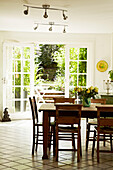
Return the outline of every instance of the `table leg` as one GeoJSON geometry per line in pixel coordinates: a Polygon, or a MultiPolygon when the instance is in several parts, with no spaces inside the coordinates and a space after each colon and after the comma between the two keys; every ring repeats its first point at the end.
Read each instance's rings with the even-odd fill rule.
{"type": "Polygon", "coordinates": [[[48,112],[47,111],[43,111],[43,155],[42,159],[48,159],[47,151],[48,141],[48,123],[49,125],[48,118],[48,112]]]}

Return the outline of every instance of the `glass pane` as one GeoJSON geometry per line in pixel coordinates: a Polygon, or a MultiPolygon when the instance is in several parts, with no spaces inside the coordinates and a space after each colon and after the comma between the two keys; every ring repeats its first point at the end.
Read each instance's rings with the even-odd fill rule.
{"type": "Polygon", "coordinates": [[[87,71],[87,62],[81,62],[80,60],[79,65],[79,73],[86,73],[87,71]]]}
{"type": "Polygon", "coordinates": [[[15,87],[15,98],[21,98],[21,88],[19,87],[15,87]]]}
{"type": "Polygon", "coordinates": [[[23,89],[23,97],[24,99],[27,98],[28,95],[29,97],[30,93],[30,89],[31,88],[27,87],[23,89]]]}
{"type": "Polygon", "coordinates": [[[29,101],[26,101],[26,111],[31,111],[31,108],[29,106],[29,101]]]}
{"type": "Polygon", "coordinates": [[[78,58],[78,48],[70,48],[70,59],[73,60],[77,60],[78,58]]]}
{"type": "Polygon", "coordinates": [[[23,57],[26,59],[30,59],[30,47],[24,47],[23,50],[23,57]]]}
{"type": "Polygon", "coordinates": [[[70,75],[70,81],[69,85],[72,86],[77,86],[77,75],[70,75]]]}
{"type": "Polygon", "coordinates": [[[28,111],[29,110],[28,101],[23,101],[23,111],[28,111]]]}
{"type": "Polygon", "coordinates": [[[23,62],[23,72],[30,72],[30,61],[26,60],[24,61],[23,62]]]}
{"type": "Polygon", "coordinates": [[[14,88],[12,88],[12,97],[14,100],[14,88]]]}
{"type": "Polygon", "coordinates": [[[70,98],[74,97],[75,99],[75,93],[74,88],[76,87],[70,87],[69,90],[69,96],[70,98]]]}
{"type": "Polygon", "coordinates": [[[77,73],[77,62],[71,61],[70,62],[69,69],[70,73],[77,73]]]}
{"type": "Polygon", "coordinates": [[[21,62],[22,61],[19,60],[15,61],[15,72],[21,72],[21,62]]]}
{"type": "Polygon", "coordinates": [[[15,101],[15,112],[20,112],[21,110],[21,101],[15,101]]]}
{"type": "Polygon", "coordinates": [[[19,74],[15,74],[15,85],[21,85],[21,75],[19,74]]]}
{"type": "Polygon", "coordinates": [[[12,85],[14,85],[14,75],[12,75],[12,85]]]}
{"type": "Polygon", "coordinates": [[[15,110],[15,101],[12,101],[12,112],[16,111],[15,110]]]}
{"type": "Polygon", "coordinates": [[[79,75],[78,80],[78,85],[81,86],[86,86],[86,75],[79,75]]]}
{"type": "Polygon", "coordinates": [[[12,60],[12,72],[14,72],[14,60],[12,60]]]}
{"type": "Polygon", "coordinates": [[[87,48],[80,48],[79,51],[79,60],[87,60],[87,48]]]}
{"type": "Polygon", "coordinates": [[[18,59],[22,58],[21,57],[21,49],[19,47],[15,47],[14,49],[13,56],[14,54],[13,58],[18,59]]]}
{"type": "Polygon", "coordinates": [[[24,74],[23,77],[23,83],[24,87],[26,84],[27,86],[30,85],[30,74],[24,74]]]}

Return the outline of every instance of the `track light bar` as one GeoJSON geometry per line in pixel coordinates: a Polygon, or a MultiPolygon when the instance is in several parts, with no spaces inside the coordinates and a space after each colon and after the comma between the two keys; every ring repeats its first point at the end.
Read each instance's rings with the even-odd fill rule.
{"type": "Polygon", "coordinates": [[[61,24],[57,24],[53,22],[48,22],[50,23],[34,23],[35,25],[34,30],[37,30],[38,26],[41,25],[49,25],[50,27],[49,26],[49,31],[52,31],[52,27],[55,26],[59,26],[64,27],[63,32],[64,33],[66,33],[66,27],[69,25],[61,24]]]}
{"type": "Polygon", "coordinates": [[[45,4],[43,5],[42,6],[42,7],[33,6],[29,5],[22,5],[28,8],[25,10],[24,9],[24,14],[27,15],[28,15],[29,8],[42,9],[46,10],[45,11],[44,15],[43,16],[44,18],[48,18],[47,10],[57,10],[62,12],[63,14],[63,19],[65,20],[69,17],[67,16],[66,16],[65,12],[67,12],[67,10],[54,8],[50,8],[50,5],[45,4]]]}

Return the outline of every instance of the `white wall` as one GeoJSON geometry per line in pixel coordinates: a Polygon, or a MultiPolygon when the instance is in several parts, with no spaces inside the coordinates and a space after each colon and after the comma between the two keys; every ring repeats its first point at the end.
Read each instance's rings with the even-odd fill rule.
{"type": "Polygon", "coordinates": [[[89,68],[91,69],[87,70],[91,72],[90,77],[91,82],[88,83],[90,84],[98,87],[100,92],[103,92],[103,82],[104,78],[106,81],[109,77],[108,74],[108,70],[112,69],[113,69],[113,62],[112,57],[113,57],[112,38],[112,34],[75,34],[51,33],[40,33],[32,32],[34,33],[24,32],[2,32],[1,30],[0,35],[0,64],[1,62],[0,72],[0,115],[2,115],[3,109],[3,79],[2,81],[3,75],[3,43],[6,42],[14,42],[33,43],[54,43],[73,44],[77,44],[87,45],[89,48],[89,52],[90,64],[89,68]],[[107,71],[103,72],[99,72],[96,68],[96,65],[99,60],[106,60],[104,61],[108,62],[108,69],[107,71]]]}

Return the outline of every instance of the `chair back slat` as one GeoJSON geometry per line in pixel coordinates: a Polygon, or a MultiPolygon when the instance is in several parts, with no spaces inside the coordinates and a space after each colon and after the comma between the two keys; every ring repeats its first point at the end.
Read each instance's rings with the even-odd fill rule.
{"type": "Polygon", "coordinates": [[[58,124],[67,124],[65,125],[72,124],[79,124],[79,119],[81,119],[73,116],[69,117],[70,116],[66,117],[68,116],[63,117],[65,116],[59,116],[58,120],[58,124]]]}
{"type": "Polygon", "coordinates": [[[63,98],[59,97],[61,98],[52,98],[54,99],[54,103],[73,103],[74,105],[75,101],[75,98],[63,98]]]}

